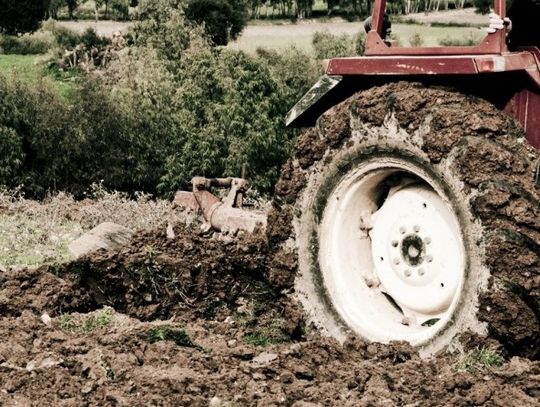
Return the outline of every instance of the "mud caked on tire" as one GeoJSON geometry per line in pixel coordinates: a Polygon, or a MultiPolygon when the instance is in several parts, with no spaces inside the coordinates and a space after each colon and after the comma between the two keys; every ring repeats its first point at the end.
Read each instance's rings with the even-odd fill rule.
{"type": "Polygon", "coordinates": [[[497,339],[508,354],[538,358],[540,345],[540,204],[534,175],[539,162],[539,153],[528,145],[520,128],[506,115],[487,102],[447,90],[406,83],[395,83],[358,93],[322,116],[316,127],[299,136],[293,159],[285,167],[277,187],[278,194],[294,199],[294,230],[298,253],[299,268],[295,290],[311,321],[339,340],[351,332],[373,341],[406,340],[419,347],[421,354],[432,354],[454,343],[462,333],[471,332],[497,339]]]}

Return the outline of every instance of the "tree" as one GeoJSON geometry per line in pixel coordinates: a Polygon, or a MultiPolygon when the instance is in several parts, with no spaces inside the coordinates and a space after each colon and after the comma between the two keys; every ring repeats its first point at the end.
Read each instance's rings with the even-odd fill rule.
{"type": "Polygon", "coordinates": [[[226,45],[228,41],[236,39],[242,31],[247,23],[247,5],[244,0],[190,0],[186,9],[186,18],[199,24],[204,24],[206,32],[215,45],[226,45]]]}
{"type": "Polygon", "coordinates": [[[49,0],[0,0],[0,33],[15,35],[36,31],[40,26],[48,11],[49,5],[49,0]]]}
{"type": "Polygon", "coordinates": [[[73,19],[73,13],[79,5],[79,0],[65,0],[65,2],[68,8],[69,18],[72,19],[73,19]]]}

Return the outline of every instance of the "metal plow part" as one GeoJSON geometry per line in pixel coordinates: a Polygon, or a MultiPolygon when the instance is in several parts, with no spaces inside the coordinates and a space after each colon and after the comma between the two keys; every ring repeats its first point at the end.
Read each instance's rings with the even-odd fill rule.
{"type": "Polygon", "coordinates": [[[192,181],[193,192],[183,191],[178,191],[174,197],[173,204],[178,207],[189,209],[203,216],[213,229],[223,232],[235,232],[242,230],[251,233],[258,231],[265,231],[267,224],[267,215],[265,212],[253,210],[247,210],[243,208],[243,195],[249,187],[248,182],[242,178],[216,178],[194,177],[192,181]],[[230,188],[229,193],[223,201],[209,191],[210,187],[230,188]]]}

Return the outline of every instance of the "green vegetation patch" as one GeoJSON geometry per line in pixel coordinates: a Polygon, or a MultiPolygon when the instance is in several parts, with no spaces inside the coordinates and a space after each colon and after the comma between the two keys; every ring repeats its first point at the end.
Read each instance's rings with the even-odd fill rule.
{"type": "Polygon", "coordinates": [[[150,343],[154,343],[162,341],[170,341],[174,342],[178,346],[195,348],[196,349],[205,352],[209,351],[202,346],[197,344],[190,338],[188,334],[184,329],[180,329],[174,328],[168,325],[163,325],[156,327],[152,328],[146,332],[145,336],[145,340],[150,343]]]}
{"type": "Polygon", "coordinates": [[[87,333],[102,329],[109,327],[112,321],[113,311],[111,308],[107,307],[99,311],[87,315],[73,314],[62,314],[57,321],[61,329],[68,332],[79,333],[87,333]]]}
{"type": "Polygon", "coordinates": [[[67,261],[71,259],[68,249],[68,243],[81,233],[80,225],[74,222],[64,221],[56,222],[49,218],[41,217],[29,217],[26,213],[12,215],[0,214],[0,266],[32,266],[67,261]]]}
{"type": "Polygon", "coordinates": [[[484,371],[485,369],[502,365],[504,361],[503,357],[495,350],[487,347],[478,347],[465,354],[460,362],[455,366],[455,370],[473,374],[484,371]]]}

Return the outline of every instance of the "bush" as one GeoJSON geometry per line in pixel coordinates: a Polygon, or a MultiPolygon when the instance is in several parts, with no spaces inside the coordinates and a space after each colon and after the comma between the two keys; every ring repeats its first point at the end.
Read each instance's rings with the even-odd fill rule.
{"type": "MultiPolygon", "coordinates": [[[[130,192],[143,191],[168,196],[179,188],[187,188],[193,175],[216,176],[240,176],[245,165],[253,185],[261,191],[271,191],[281,165],[288,156],[295,132],[285,128],[284,119],[287,112],[314,82],[321,71],[313,58],[296,49],[280,52],[260,50],[257,57],[231,50],[214,48],[200,27],[193,27],[178,10],[163,8],[158,4],[150,17],[137,24],[132,33],[133,45],[127,53],[123,53],[98,75],[78,79],[78,90],[68,101],[60,99],[45,81],[30,86],[12,78],[0,78],[0,166],[10,169],[0,172],[0,183],[12,188],[23,184],[22,191],[29,197],[44,197],[47,192],[62,190],[82,197],[92,183],[100,182],[105,188],[130,192]]],[[[61,34],[68,45],[73,37],[61,34]]],[[[88,35],[89,44],[95,44],[93,35],[88,35]]]]}
{"type": "Polygon", "coordinates": [[[53,23],[48,29],[53,35],[58,46],[63,50],[68,49],[72,49],[81,42],[81,35],[65,27],[59,26],[53,23]]]}
{"type": "Polygon", "coordinates": [[[38,54],[46,54],[54,45],[54,40],[49,36],[43,34],[39,35],[33,34],[35,35],[26,35],[19,37],[15,36],[3,35],[0,36],[0,53],[7,54],[29,55],[38,54]]]}
{"type": "Polygon", "coordinates": [[[26,84],[14,78],[0,76],[0,126],[9,137],[0,139],[0,150],[7,150],[16,151],[15,158],[18,170],[7,179],[2,180],[2,184],[12,188],[24,184],[24,191],[31,196],[43,196],[48,187],[53,188],[57,184],[62,184],[65,176],[66,162],[70,160],[68,148],[74,143],[70,138],[71,130],[69,124],[69,110],[60,99],[56,91],[48,83],[26,84]]]}
{"type": "Polygon", "coordinates": [[[362,55],[364,51],[365,36],[361,33],[355,38],[345,34],[339,36],[326,32],[316,32],[313,37],[312,44],[313,45],[315,58],[320,61],[327,59],[339,57],[345,57],[357,55],[362,55]]]}
{"type": "Polygon", "coordinates": [[[191,21],[204,26],[206,32],[213,43],[217,45],[226,45],[231,40],[235,40],[242,31],[248,22],[247,4],[244,0],[189,0],[186,9],[186,17],[191,21]]]}

